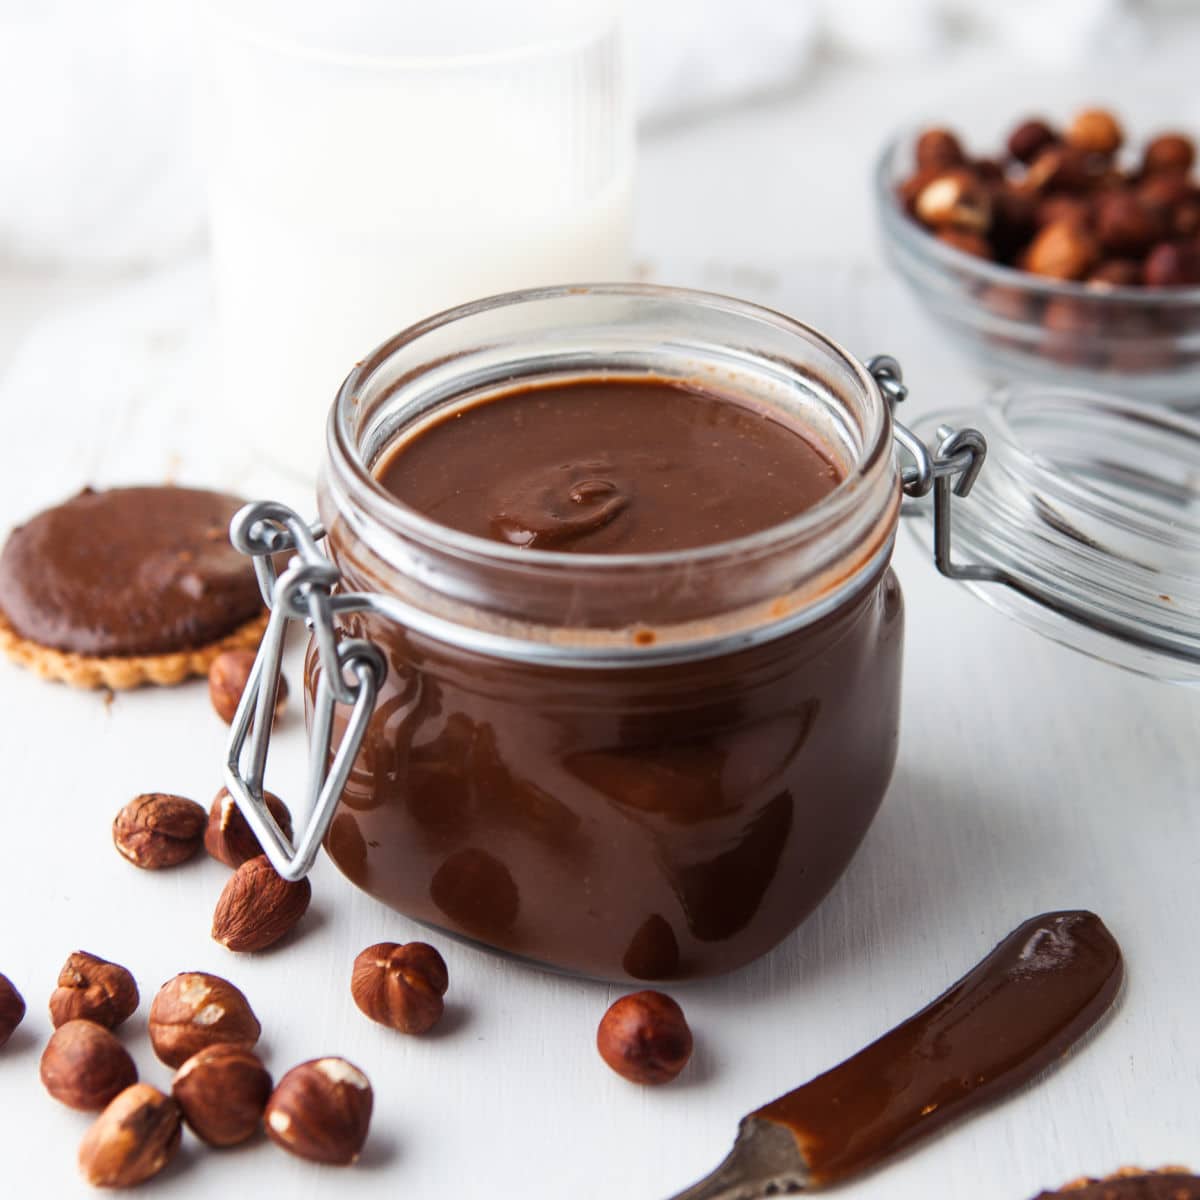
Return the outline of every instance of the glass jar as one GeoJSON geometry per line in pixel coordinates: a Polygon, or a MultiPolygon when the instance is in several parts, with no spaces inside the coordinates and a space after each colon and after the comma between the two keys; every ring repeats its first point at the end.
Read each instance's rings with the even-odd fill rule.
{"type": "MultiPolygon", "coordinates": [[[[373,642],[388,669],[326,838],[326,851],[353,882],[406,915],[515,955],[591,976],[656,980],[700,977],[737,968],[769,950],[803,920],[843,872],[867,830],[889,782],[897,749],[903,618],[899,587],[889,565],[902,495],[888,406],[872,373],[820,334],[779,314],[722,297],[651,287],[616,285],[516,292],[442,313],[387,342],[348,376],[332,413],[319,504],[331,557],[346,592],[370,594],[370,609],[336,614],[338,635],[373,642]],[[534,552],[453,531],[401,504],[371,473],[398,434],[431,413],[518,383],[602,374],[673,378],[774,411],[806,432],[839,467],[845,480],[820,503],[783,524],[736,541],[668,554],[618,555],[534,552]]],[[[311,718],[323,669],[315,642],[305,672],[311,718]]],[[[344,733],[346,710],[333,716],[333,747],[344,733]]]]}

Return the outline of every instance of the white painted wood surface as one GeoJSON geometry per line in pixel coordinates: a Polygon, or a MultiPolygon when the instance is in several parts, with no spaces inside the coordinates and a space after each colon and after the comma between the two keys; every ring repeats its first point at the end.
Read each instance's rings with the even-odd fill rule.
{"type": "MultiPolygon", "coordinates": [[[[297,1163],[264,1142],[217,1154],[188,1138],[179,1162],[148,1192],[164,1196],[660,1198],[694,1180],[725,1154],[739,1115],[834,1063],[931,999],[1023,918],[1046,908],[1092,906],[1125,946],[1130,983],[1112,1023],[1051,1077],[839,1195],[860,1198],[1023,1200],[1044,1186],[1129,1163],[1200,1162],[1200,898],[1200,695],[1123,673],[1038,639],[938,577],[922,551],[903,537],[897,557],[909,611],[902,745],[895,781],[861,854],[814,919],[766,959],[727,979],[675,989],[698,1038],[694,1063],[673,1087],[641,1091],[610,1074],[593,1051],[595,1024],[618,989],[534,972],[448,942],[450,1009],[437,1034],[407,1040],[366,1022],[351,1003],[347,983],[352,956],[368,943],[427,935],[352,888],[324,861],[314,871],[314,907],[294,939],[262,957],[232,957],[209,939],[207,926],[226,870],[207,859],[158,876],[130,868],[109,845],[114,811],[139,790],[175,790],[207,802],[218,785],[225,730],[210,711],[203,686],[117,696],[73,693],[0,665],[5,818],[0,846],[0,966],[24,992],[30,1014],[0,1057],[0,1197],[85,1195],[73,1159],[88,1118],[60,1107],[39,1087],[36,1063],[50,1028],[44,1005],[65,955],[82,947],[130,966],[144,998],[124,1034],[148,1082],[167,1084],[143,1031],[149,1000],[160,983],[184,968],[220,972],[244,989],[264,1024],[263,1053],[275,1074],[315,1054],[342,1053],[367,1070],[376,1088],[376,1114],[363,1162],[348,1172],[297,1163]]],[[[153,280],[119,284],[8,275],[0,282],[0,404],[4,425],[0,527],[88,482],[151,481],[167,476],[310,504],[304,486],[274,476],[241,450],[211,401],[205,282],[199,265],[153,280]]],[[[836,141],[822,133],[822,100],[869,86],[866,74],[822,84],[810,95],[656,138],[644,154],[639,239],[658,280],[707,286],[765,300],[815,323],[862,355],[886,349],[904,360],[916,411],[980,389],[881,269],[857,183],[811,195],[788,147],[820,145],[835,176],[851,155],[843,142],[880,125],[881,109],[865,106],[836,141]],[[831,224],[818,237],[807,222],[815,211],[831,224]]],[[[275,790],[294,793],[302,770],[303,724],[293,709],[275,743],[275,790]]]]}

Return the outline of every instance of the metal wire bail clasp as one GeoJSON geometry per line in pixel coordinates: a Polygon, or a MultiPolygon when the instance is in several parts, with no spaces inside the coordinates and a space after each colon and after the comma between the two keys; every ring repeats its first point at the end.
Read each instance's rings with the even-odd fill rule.
{"type": "Polygon", "coordinates": [[[312,866],[354,762],[386,673],[386,661],[378,648],[368,641],[353,639],[339,642],[333,619],[336,612],[359,611],[370,606],[370,597],[354,593],[333,593],[341,573],[316,545],[325,535],[320,524],[308,525],[291,509],[275,502],[258,502],[241,508],[231,524],[230,539],[237,550],[253,557],[257,578],[270,615],[258,654],[232,724],[225,770],[226,785],[276,871],[287,881],[305,876],[312,866]],[[315,638],[321,669],[313,702],[308,789],[305,808],[296,823],[297,837],[293,844],[266,807],[263,785],[286,632],[291,620],[302,620],[315,638]],[[352,708],[337,752],[330,761],[334,714],[338,703],[352,708]],[[277,575],[273,555],[296,551],[285,573],[277,575]]]}
{"type": "Polygon", "coordinates": [[[943,425],[937,429],[939,443],[933,450],[895,417],[895,408],[908,396],[899,363],[891,356],[879,355],[868,360],[867,368],[877,383],[892,413],[894,438],[911,459],[911,463],[902,466],[901,478],[904,495],[916,501],[933,491],[934,562],[941,574],[954,579],[1012,584],[1012,579],[1006,572],[987,565],[955,563],[952,558],[952,498],[966,498],[985,463],[987,446],[983,433],[973,427],[955,430],[943,425]]]}

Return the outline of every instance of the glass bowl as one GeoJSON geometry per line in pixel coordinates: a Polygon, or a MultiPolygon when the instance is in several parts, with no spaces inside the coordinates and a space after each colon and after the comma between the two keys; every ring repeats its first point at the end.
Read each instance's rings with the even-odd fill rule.
{"type": "Polygon", "coordinates": [[[879,157],[874,176],[875,199],[886,257],[936,322],[991,375],[1001,380],[1033,380],[1101,390],[1188,408],[1200,408],[1200,287],[1153,289],[1057,281],[978,258],[940,241],[910,216],[897,196],[896,187],[911,173],[917,129],[909,129],[890,140],[879,157]]]}

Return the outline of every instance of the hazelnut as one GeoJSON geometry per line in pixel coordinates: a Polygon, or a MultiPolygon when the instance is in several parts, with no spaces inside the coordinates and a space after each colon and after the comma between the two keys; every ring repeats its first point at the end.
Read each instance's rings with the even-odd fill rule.
{"type": "Polygon", "coordinates": [[[926,185],[942,173],[942,168],[926,168],[917,171],[898,185],[896,189],[897,197],[901,204],[909,214],[915,216],[915,207],[917,198],[926,185]]]}
{"type": "Polygon", "coordinates": [[[972,159],[968,166],[977,179],[988,185],[1002,185],[1005,181],[1005,171],[1003,166],[999,161],[989,158],[972,159]]]}
{"type": "Polygon", "coordinates": [[[1178,207],[1196,196],[1196,190],[1186,172],[1176,171],[1163,171],[1143,179],[1137,186],[1137,194],[1140,201],[1165,219],[1178,207]]]}
{"type": "Polygon", "coordinates": [[[148,1084],[136,1084],[121,1092],[107,1107],[87,1132],[80,1146],[78,1158],[80,1168],[88,1183],[97,1187],[121,1188],[133,1186],[155,1175],[165,1167],[180,1146],[181,1128],[179,1109],[174,1100],[148,1084]]]}
{"type": "Polygon", "coordinates": [[[307,1160],[336,1165],[349,1165],[356,1160],[367,1137],[373,1102],[373,1093],[369,1082],[362,1072],[342,1058],[328,1057],[310,1061],[295,1067],[284,1075],[267,1102],[264,1121],[268,1136],[285,1150],[307,1160]]]}
{"type": "Polygon", "coordinates": [[[1162,172],[1190,172],[1195,160],[1195,148],[1191,138],[1179,133],[1165,133],[1154,138],[1146,145],[1143,155],[1142,169],[1147,176],[1162,172]]]}
{"type": "Polygon", "coordinates": [[[682,1010],[673,999],[660,992],[647,990],[622,997],[609,1008],[599,1025],[597,1036],[597,1048],[604,1061],[620,1076],[635,1083],[660,1084],[671,1081],[683,1070],[692,1055],[693,1039],[682,1010]]]}
{"type": "Polygon", "coordinates": [[[1165,235],[1164,221],[1156,211],[1143,204],[1135,193],[1128,191],[1114,191],[1098,196],[1095,205],[1095,229],[1097,238],[1104,249],[1115,254],[1137,256],[1165,235]]]}
{"type": "Polygon", "coordinates": [[[996,257],[1002,260],[1011,260],[1028,241],[1035,229],[1036,204],[1034,198],[1006,185],[993,192],[992,225],[989,235],[996,257]]]}
{"type": "Polygon", "coordinates": [[[965,156],[961,144],[955,135],[948,130],[940,128],[932,128],[925,131],[918,137],[915,148],[915,158],[918,169],[932,168],[939,169],[958,166],[965,162],[965,156]]]}
{"type": "Polygon", "coordinates": [[[0,973],[0,1048],[7,1042],[24,1017],[26,1007],[23,998],[8,978],[0,973]]]}
{"type": "Polygon", "coordinates": [[[1142,267],[1137,261],[1129,259],[1111,259],[1100,263],[1087,275],[1086,282],[1100,290],[1113,287],[1124,287],[1141,285],[1142,279],[1142,267]]]}
{"type": "Polygon", "coordinates": [[[1088,153],[1110,156],[1116,153],[1124,139],[1124,132],[1116,119],[1108,110],[1088,109],[1077,114],[1068,129],[1066,136],[1068,143],[1088,153]]]}
{"type": "Polygon", "coordinates": [[[1025,164],[1031,163],[1041,151],[1055,144],[1057,136],[1045,121],[1038,119],[1030,119],[1017,126],[1009,136],[1007,144],[1008,151],[1012,157],[1025,164]]]}
{"type": "Polygon", "coordinates": [[[214,913],[211,933],[214,939],[234,952],[254,952],[271,946],[287,934],[302,918],[311,901],[311,886],[307,878],[292,882],[282,880],[265,856],[257,856],[238,867],[223,889],[214,913]]]}
{"type": "Polygon", "coordinates": [[[213,1045],[226,1043],[249,1049],[257,1042],[262,1028],[244,996],[234,985],[219,977],[201,972],[184,972],[165,983],[153,1000],[149,1015],[149,1033],[154,1050],[159,1059],[170,1067],[177,1068],[199,1051],[213,1045]]]}
{"type": "Polygon", "coordinates": [[[1153,287],[1193,286],[1200,283],[1200,246],[1183,243],[1162,243],[1152,248],[1143,265],[1143,280],[1146,286],[1153,287]]]}
{"type": "Polygon", "coordinates": [[[1027,191],[1044,192],[1055,190],[1076,191],[1085,189],[1093,179],[1087,154],[1077,147],[1066,145],[1055,145],[1042,150],[1029,165],[1021,184],[1027,191]]]}
{"type": "MultiPolygon", "coordinates": [[[[221,652],[211,663],[208,674],[210,700],[215,711],[228,724],[232,724],[256,658],[256,652],[248,649],[237,649],[221,652]]],[[[285,709],[288,693],[288,686],[285,678],[280,676],[276,692],[274,717],[277,721],[285,709]]]]}
{"type": "MultiPolygon", "coordinates": [[[[235,869],[250,859],[264,854],[261,846],[228,790],[223,788],[216,796],[210,809],[204,837],[204,847],[213,858],[235,869]]],[[[281,800],[271,792],[263,792],[267,807],[276,822],[289,839],[294,835],[290,812],[281,800]]]]}
{"type": "Polygon", "coordinates": [[[986,231],[991,221],[991,198],[987,188],[969,171],[962,167],[942,172],[926,185],[916,198],[915,211],[919,220],[934,228],[956,228],[978,233],[986,231]]]}
{"type": "Polygon", "coordinates": [[[124,1022],[136,1009],[140,998],[134,977],[125,968],[84,951],[77,951],[69,956],[59,974],[57,987],[50,997],[49,1006],[52,1023],[56,1028],[73,1019],[85,1019],[112,1029],[124,1022]]]}
{"type": "Polygon", "coordinates": [[[200,1139],[212,1146],[225,1147],[245,1142],[257,1132],[272,1088],[272,1078],[254,1053],[240,1045],[219,1044],[200,1050],[180,1067],[172,1083],[172,1094],[181,1109],[184,1120],[200,1139]]]}
{"type": "Polygon", "coordinates": [[[193,857],[201,847],[207,814],[200,804],[176,795],[156,793],[138,795],[119,811],[113,825],[113,840],[119,852],[134,865],[144,869],[158,869],[174,866],[193,857]]]}
{"type": "Polygon", "coordinates": [[[138,1074],[134,1062],[125,1048],[109,1030],[94,1022],[85,1020],[70,1020],[59,1027],[52,1035],[41,1057],[40,1077],[47,1090],[55,1099],[73,1108],[85,1110],[100,1110],[126,1088],[137,1082],[138,1074]]]}
{"type": "Polygon", "coordinates": [[[1100,348],[1097,344],[1102,325],[1096,305],[1087,301],[1065,296],[1054,296],[1048,300],[1042,314],[1042,325],[1047,334],[1043,350],[1049,357],[1067,365],[1085,365],[1097,358],[1100,348]]]}
{"type": "Polygon", "coordinates": [[[1092,236],[1085,230],[1068,221],[1056,221],[1042,228],[1028,249],[1026,262],[1029,270],[1038,275],[1065,280],[1081,279],[1100,258],[1099,248],[1092,236]]]}
{"type": "Polygon", "coordinates": [[[1034,225],[1039,229],[1049,224],[1061,221],[1065,221],[1080,227],[1086,228],[1090,226],[1093,216],[1093,203],[1090,198],[1062,193],[1054,193],[1038,199],[1034,209],[1034,225]]]}
{"type": "Polygon", "coordinates": [[[960,251],[973,256],[985,259],[992,259],[992,248],[987,239],[980,234],[964,230],[950,228],[941,230],[935,234],[938,240],[960,251]]]}
{"type": "Polygon", "coordinates": [[[448,986],[448,975],[445,961],[436,949],[424,943],[416,942],[408,944],[381,943],[368,947],[355,958],[351,982],[351,994],[360,1011],[373,1020],[407,1034],[423,1034],[436,1024],[443,1014],[443,998],[448,986]]]}

